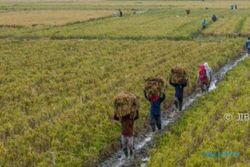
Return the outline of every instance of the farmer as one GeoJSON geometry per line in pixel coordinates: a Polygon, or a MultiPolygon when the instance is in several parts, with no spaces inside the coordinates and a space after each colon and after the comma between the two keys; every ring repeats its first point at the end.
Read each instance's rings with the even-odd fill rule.
{"type": "Polygon", "coordinates": [[[156,129],[156,125],[159,131],[162,127],[161,126],[161,110],[160,106],[161,104],[165,99],[165,93],[163,92],[159,94],[161,95],[152,95],[151,97],[147,97],[146,92],[144,89],[144,94],[145,98],[149,101],[151,105],[150,118],[150,123],[153,133],[156,129]]]}
{"type": "Polygon", "coordinates": [[[198,75],[198,85],[200,86],[202,91],[208,91],[212,80],[212,70],[209,66],[208,63],[203,63],[205,64],[200,65],[198,75]]]}
{"type": "Polygon", "coordinates": [[[127,159],[128,158],[133,156],[134,143],[133,138],[133,129],[134,121],[138,119],[139,117],[139,113],[137,109],[136,114],[136,116],[135,117],[130,114],[123,117],[119,119],[119,118],[115,113],[114,116],[114,120],[119,121],[120,121],[122,126],[121,141],[121,146],[124,153],[127,159]]]}
{"type": "Polygon", "coordinates": [[[234,5],[232,5],[230,6],[231,10],[234,10],[234,5]]]}
{"type": "Polygon", "coordinates": [[[187,9],[186,12],[187,15],[191,14],[190,13],[190,9],[187,9]]]}
{"type": "Polygon", "coordinates": [[[212,16],[212,21],[215,22],[217,21],[217,16],[215,15],[212,16]]]}
{"type": "Polygon", "coordinates": [[[246,45],[247,53],[250,54],[250,38],[249,36],[247,42],[246,40],[246,45]]]}
{"type": "Polygon", "coordinates": [[[187,85],[187,83],[173,83],[171,79],[169,81],[170,85],[172,85],[175,89],[175,98],[174,103],[176,107],[179,111],[182,111],[183,95],[184,89],[187,85]]]}
{"type": "Polygon", "coordinates": [[[122,13],[121,9],[118,10],[119,13],[119,17],[122,17],[123,15],[123,11],[122,13]]]}
{"type": "Polygon", "coordinates": [[[206,28],[208,24],[206,19],[205,18],[202,22],[202,29],[205,29],[206,28]]]}

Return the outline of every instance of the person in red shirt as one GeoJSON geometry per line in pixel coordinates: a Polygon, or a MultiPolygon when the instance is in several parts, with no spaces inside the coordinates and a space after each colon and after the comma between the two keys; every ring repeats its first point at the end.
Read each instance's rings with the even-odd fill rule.
{"type": "Polygon", "coordinates": [[[121,118],[119,118],[115,113],[114,118],[114,120],[119,121],[120,121],[122,126],[121,139],[121,143],[122,149],[124,153],[127,158],[133,156],[134,142],[133,136],[134,131],[133,129],[135,119],[136,121],[139,117],[139,113],[140,112],[136,111],[136,115],[134,118],[134,116],[130,114],[125,116],[121,118]]]}

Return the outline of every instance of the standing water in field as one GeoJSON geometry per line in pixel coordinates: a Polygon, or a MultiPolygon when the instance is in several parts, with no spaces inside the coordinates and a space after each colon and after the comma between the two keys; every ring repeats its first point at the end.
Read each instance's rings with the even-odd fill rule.
{"type": "MultiPolygon", "coordinates": [[[[155,137],[161,135],[168,125],[173,123],[177,120],[180,115],[178,114],[171,118],[168,117],[168,112],[162,112],[162,126],[163,130],[159,132],[149,132],[146,134],[139,134],[139,135],[135,137],[135,155],[134,159],[128,160],[123,156],[123,152],[120,150],[112,155],[112,157],[111,157],[102,163],[97,166],[101,167],[120,167],[137,166],[146,167],[149,160],[149,152],[150,150],[153,146],[155,137]]],[[[231,70],[232,69],[249,56],[249,54],[244,54],[239,58],[229,63],[224,66],[216,73],[215,74],[210,87],[208,91],[212,91],[216,89],[216,85],[221,81],[223,80],[227,72],[231,70]]],[[[183,110],[185,113],[185,109],[192,105],[195,100],[200,97],[204,95],[206,93],[202,93],[199,91],[195,91],[194,93],[184,99],[183,110]]]]}

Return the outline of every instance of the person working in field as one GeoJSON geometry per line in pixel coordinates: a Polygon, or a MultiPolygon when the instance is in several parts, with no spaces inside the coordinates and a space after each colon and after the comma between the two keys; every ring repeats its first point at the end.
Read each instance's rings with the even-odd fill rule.
{"type": "Polygon", "coordinates": [[[246,45],[247,53],[250,54],[250,38],[249,36],[247,42],[246,40],[246,45]]]}
{"type": "Polygon", "coordinates": [[[123,15],[123,13],[121,9],[118,9],[119,15],[119,17],[122,17],[123,15]]]}
{"type": "Polygon", "coordinates": [[[184,68],[180,67],[174,67],[176,68],[172,68],[171,71],[169,82],[169,84],[173,86],[175,89],[175,95],[174,104],[177,110],[182,111],[183,99],[184,88],[188,85],[187,84],[188,80],[186,70],[184,68]]]}
{"type": "Polygon", "coordinates": [[[218,18],[216,17],[218,16],[214,15],[212,17],[212,21],[215,22],[216,22],[218,18]]]}
{"type": "Polygon", "coordinates": [[[208,63],[203,63],[205,64],[201,64],[199,67],[198,78],[198,84],[200,87],[202,91],[208,91],[212,80],[212,70],[209,66],[208,63]]]}
{"type": "Polygon", "coordinates": [[[134,141],[134,131],[134,121],[138,119],[139,117],[139,104],[138,100],[136,96],[130,93],[126,92],[121,92],[120,94],[116,96],[115,101],[115,113],[113,118],[117,121],[120,121],[122,126],[121,137],[121,146],[126,158],[130,158],[133,157],[134,141]]]}
{"type": "Polygon", "coordinates": [[[234,5],[231,5],[230,8],[232,10],[234,10],[234,5]]]}
{"type": "Polygon", "coordinates": [[[208,24],[206,19],[205,18],[202,22],[202,29],[208,28],[207,27],[208,24]]]}
{"type": "Polygon", "coordinates": [[[237,4],[234,5],[235,10],[237,10],[237,4]]]}
{"type": "Polygon", "coordinates": [[[153,77],[155,78],[148,78],[145,83],[144,91],[144,95],[146,99],[150,102],[151,106],[150,113],[150,125],[152,129],[153,133],[156,129],[156,125],[157,127],[157,129],[160,130],[162,129],[161,122],[161,104],[165,99],[164,86],[164,82],[162,78],[158,77],[153,77]]]}

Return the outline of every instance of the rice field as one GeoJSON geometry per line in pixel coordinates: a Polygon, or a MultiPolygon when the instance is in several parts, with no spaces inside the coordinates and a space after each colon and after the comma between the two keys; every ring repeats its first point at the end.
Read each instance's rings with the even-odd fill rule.
{"type": "MultiPolygon", "coordinates": [[[[128,11],[126,17],[111,17],[94,21],[82,22],[80,21],[71,22],[65,19],[60,19],[64,24],[68,22],[73,24],[53,26],[53,19],[49,20],[43,25],[32,27],[22,27],[16,22],[15,26],[4,26],[0,27],[2,30],[0,33],[0,37],[29,38],[41,38],[64,39],[143,39],[191,39],[200,34],[216,36],[230,36],[241,34],[246,36],[248,33],[248,20],[250,17],[248,11],[244,10],[235,11],[235,12],[219,9],[208,10],[202,9],[193,9],[191,15],[187,16],[184,10],[180,9],[171,9],[169,10],[148,10],[141,13],[133,14],[128,11]],[[202,31],[200,26],[204,18],[209,22],[208,28],[202,31]],[[218,21],[212,23],[211,18],[213,14],[216,14],[218,21]]],[[[33,18],[32,14],[27,18],[32,18],[30,23],[42,23],[42,20],[33,18]]],[[[98,13],[94,11],[85,11],[87,13],[86,19],[91,17],[91,13],[97,17],[98,13]]],[[[105,11],[99,11],[100,17],[106,17],[103,15],[105,11]]],[[[58,14],[66,11],[54,11],[55,13],[59,12],[58,14]]],[[[79,20],[82,18],[79,15],[79,20]]],[[[51,13],[46,16],[52,15],[51,13]]],[[[23,24],[27,24],[24,21],[23,24]]],[[[64,17],[64,15],[59,17],[64,17]]],[[[59,19],[57,25],[60,21],[59,19]]],[[[8,13],[6,13],[7,17],[8,13]]]]}
{"type": "MultiPolygon", "coordinates": [[[[120,124],[112,122],[113,108],[113,97],[122,90],[129,91],[139,96],[141,105],[140,118],[136,125],[136,134],[148,126],[149,105],[143,97],[144,78],[160,74],[167,82],[171,67],[180,64],[187,68],[190,82],[184,94],[190,94],[196,87],[196,77],[199,64],[207,61],[215,71],[225,64],[238,57],[243,50],[245,38],[226,36],[234,32],[248,34],[249,16],[247,12],[247,1],[238,1],[238,11],[233,13],[228,9],[232,1],[218,1],[216,6],[214,2],[176,1],[98,1],[80,0],[73,2],[65,0],[58,2],[36,0],[27,2],[27,1],[0,1],[0,137],[0,166],[12,167],[63,166],[94,166],[105,157],[118,149],[120,130],[120,124]],[[125,12],[125,17],[108,17],[120,8],[125,12]],[[209,26],[205,31],[201,30],[201,22],[205,18],[209,21],[209,26]],[[210,23],[211,17],[215,13],[220,17],[217,23],[210,23]],[[188,17],[185,12],[186,7],[191,9],[191,13],[188,17]]],[[[161,151],[161,146],[167,152],[171,152],[162,144],[157,147],[150,164],[158,166],[159,159],[164,158],[165,152],[161,151]]],[[[163,106],[164,110],[172,104],[174,91],[166,83],[167,99],[163,106]]],[[[209,96],[209,101],[202,101],[188,113],[198,110],[202,104],[211,103],[217,100],[222,93],[215,94],[209,96]]],[[[204,112],[208,113],[208,109],[199,113],[208,121],[216,109],[216,104],[207,118],[204,112]]],[[[193,146],[188,141],[185,146],[179,146],[178,149],[183,150],[188,149],[193,146]]],[[[207,127],[199,120],[190,126],[200,125],[203,130],[207,127]]],[[[179,131],[185,136],[187,132],[184,128],[179,131]]],[[[242,142],[239,148],[247,145],[242,142]]],[[[196,158],[191,161],[199,164],[196,158]]],[[[164,143],[170,135],[163,138],[164,143]]],[[[164,165],[171,163],[163,161],[164,165]]],[[[222,106],[223,101],[217,104],[222,106]]],[[[248,155],[247,149],[244,154],[248,155]]],[[[212,136],[215,131],[211,131],[212,136]]]]}
{"type": "MultiPolygon", "coordinates": [[[[1,41],[0,49],[1,63],[1,95],[1,120],[1,135],[2,149],[0,163],[6,166],[37,166],[50,163],[51,153],[55,157],[57,165],[79,165],[90,159],[98,157],[100,151],[109,146],[110,142],[118,138],[119,134],[119,124],[111,124],[110,118],[113,113],[112,100],[116,93],[122,90],[127,90],[137,94],[143,99],[142,91],[144,78],[159,74],[167,78],[171,66],[177,63],[181,63],[190,69],[189,73],[191,81],[195,80],[197,67],[204,60],[208,61],[215,69],[237,55],[241,48],[241,40],[233,40],[225,42],[191,42],[181,41],[177,42],[167,41],[150,41],[146,42],[126,41],[38,41],[27,42],[1,41]],[[227,47],[232,49],[225,52],[227,47]],[[192,50],[188,51],[191,46],[192,50]]],[[[146,101],[142,100],[141,119],[140,127],[144,124],[148,111],[146,101]]],[[[186,91],[190,93],[196,84],[192,81],[186,91]]]]}
{"type": "Polygon", "coordinates": [[[183,118],[175,125],[170,128],[169,132],[160,139],[152,154],[149,166],[157,167],[164,166],[249,166],[250,156],[249,142],[250,126],[249,119],[243,119],[239,120],[239,113],[249,113],[249,103],[250,93],[248,88],[250,84],[249,79],[249,73],[250,59],[248,58],[245,62],[235,69],[227,76],[226,81],[219,85],[218,89],[196,102],[196,104],[184,114],[183,118]],[[224,114],[228,114],[232,115],[232,119],[226,121],[224,114]]]}
{"type": "Polygon", "coordinates": [[[249,12],[245,11],[237,11],[231,12],[233,11],[229,12],[223,16],[219,17],[217,21],[209,26],[203,33],[207,35],[232,35],[241,33],[244,34],[250,33],[246,31],[249,24],[249,19],[250,17],[249,12]]]}
{"type": "Polygon", "coordinates": [[[248,34],[249,36],[250,32],[250,17],[248,17],[243,25],[241,33],[242,32],[244,34],[248,34]]]}
{"type": "Polygon", "coordinates": [[[71,0],[61,0],[57,1],[45,0],[2,0],[0,3],[0,10],[6,11],[7,10],[17,11],[22,10],[65,10],[69,9],[70,10],[86,10],[92,9],[96,10],[97,9],[114,10],[119,8],[128,10],[135,9],[166,9],[175,8],[188,9],[186,8],[195,9],[202,9],[206,8],[213,9],[230,9],[230,5],[237,3],[239,9],[250,9],[249,2],[246,0],[236,0],[238,1],[227,0],[215,1],[217,0],[199,1],[187,1],[189,0],[181,1],[152,1],[129,1],[113,0],[109,1],[105,0],[73,0],[73,4],[71,0]]]}
{"type": "Polygon", "coordinates": [[[112,11],[95,10],[75,11],[66,10],[66,11],[62,10],[58,11],[42,11],[38,10],[40,11],[22,11],[8,12],[4,12],[0,13],[0,25],[13,26],[26,26],[47,25],[62,25],[68,23],[78,22],[103,17],[112,16],[112,11]]]}
{"type": "Polygon", "coordinates": [[[196,17],[185,17],[183,13],[180,15],[175,15],[170,12],[150,12],[139,15],[134,15],[122,18],[111,18],[103,20],[100,20],[96,22],[92,22],[67,26],[64,27],[54,28],[47,30],[36,31],[30,35],[39,36],[43,36],[63,38],[86,37],[107,37],[130,38],[153,38],[169,36],[179,36],[188,37],[193,31],[197,31],[199,25],[199,19],[196,17]],[[188,28],[189,27],[194,27],[196,26],[197,28],[188,28]]]}
{"type": "Polygon", "coordinates": [[[194,10],[190,16],[186,16],[185,11],[181,9],[174,9],[172,10],[149,10],[142,13],[136,14],[130,14],[125,17],[112,17],[104,19],[100,19],[96,21],[88,22],[77,22],[73,24],[66,25],[53,27],[54,26],[48,26],[29,27],[31,28],[23,27],[9,27],[6,31],[6,26],[1,27],[2,31],[0,32],[0,36],[5,37],[41,38],[51,38],[68,39],[73,38],[82,39],[99,39],[103,38],[136,39],[167,39],[172,38],[185,39],[189,39],[199,32],[201,28],[201,23],[204,18],[210,20],[213,13],[216,13],[220,16],[228,14],[222,10],[213,10],[209,11],[205,10],[194,10]]]}

